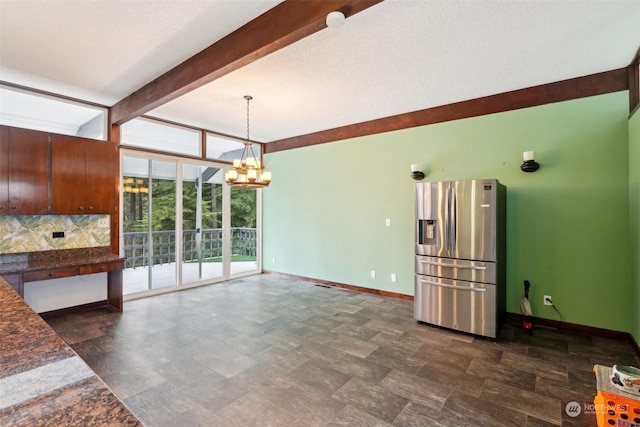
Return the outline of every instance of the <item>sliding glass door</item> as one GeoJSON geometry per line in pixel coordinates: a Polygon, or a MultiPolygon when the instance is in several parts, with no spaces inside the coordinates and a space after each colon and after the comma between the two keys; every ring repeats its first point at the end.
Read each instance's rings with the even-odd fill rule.
{"type": "Polygon", "coordinates": [[[226,273],[225,268],[224,221],[223,208],[224,200],[223,173],[222,169],[211,166],[184,163],[182,177],[182,226],[183,246],[182,281],[183,285],[224,277],[226,273]]]}
{"type": "Polygon", "coordinates": [[[124,294],[149,294],[173,288],[211,283],[235,276],[259,272],[259,192],[253,189],[229,188],[223,181],[225,164],[172,158],[123,150],[122,165],[122,252],[125,257],[124,294]]]}
{"type": "Polygon", "coordinates": [[[239,274],[258,269],[258,230],[257,226],[258,222],[258,190],[249,188],[231,188],[230,203],[230,214],[231,218],[230,239],[231,250],[230,263],[230,270],[231,274],[239,274]]]}
{"type": "Polygon", "coordinates": [[[176,233],[176,201],[175,196],[177,171],[176,162],[132,157],[124,157],[122,171],[123,194],[122,205],[123,219],[122,223],[123,233],[122,238],[124,249],[126,273],[125,293],[133,293],[167,287],[176,286],[176,255],[175,251],[176,233]]]}

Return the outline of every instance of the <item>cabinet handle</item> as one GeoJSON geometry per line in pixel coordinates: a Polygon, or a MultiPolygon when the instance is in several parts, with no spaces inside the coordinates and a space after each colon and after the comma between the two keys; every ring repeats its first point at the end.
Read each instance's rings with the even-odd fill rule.
{"type": "Polygon", "coordinates": [[[11,210],[15,210],[19,207],[15,206],[10,207],[11,210]]]}
{"type": "Polygon", "coordinates": [[[84,207],[83,206],[79,206],[78,210],[84,210],[84,207]]]}
{"type": "Polygon", "coordinates": [[[94,209],[93,206],[88,207],[89,210],[93,210],[94,209]]]}

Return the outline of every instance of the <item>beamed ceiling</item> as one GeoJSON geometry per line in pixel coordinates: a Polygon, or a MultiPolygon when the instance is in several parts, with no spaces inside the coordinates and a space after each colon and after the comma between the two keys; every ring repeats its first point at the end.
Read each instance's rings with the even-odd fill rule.
{"type": "MultiPolygon", "coordinates": [[[[0,77],[2,81],[112,107],[112,121],[121,124],[141,114],[241,137],[246,133],[245,94],[251,94],[251,138],[268,144],[267,151],[303,145],[308,141],[323,142],[366,133],[373,123],[383,123],[390,129],[435,122],[454,103],[460,117],[472,115],[474,98],[491,103],[492,95],[514,92],[514,108],[554,100],[547,86],[529,103],[519,98],[522,89],[599,73],[615,87],[625,88],[621,70],[632,61],[640,45],[640,0],[578,1],[337,0],[303,1],[250,0],[110,1],[106,0],[24,1],[0,0],[0,77]],[[327,28],[324,21],[328,11],[340,10],[348,17],[341,28],[327,28]]],[[[586,95],[597,93],[585,79],[586,95]]]]}

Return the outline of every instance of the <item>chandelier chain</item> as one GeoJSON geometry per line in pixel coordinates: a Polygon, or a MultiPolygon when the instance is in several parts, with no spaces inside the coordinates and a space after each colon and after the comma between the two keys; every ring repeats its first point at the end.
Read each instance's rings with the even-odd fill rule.
{"type": "Polygon", "coordinates": [[[250,101],[252,98],[252,97],[247,95],[245,98],[247,102],[246,116],[247,134],[247,140],[249,143],[250,139],[250,115],[249,108],[250,101]]]}

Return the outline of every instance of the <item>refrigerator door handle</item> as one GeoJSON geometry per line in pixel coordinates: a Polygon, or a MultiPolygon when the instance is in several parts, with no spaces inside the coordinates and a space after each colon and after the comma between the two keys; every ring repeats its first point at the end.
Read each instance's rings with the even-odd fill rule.
{"type": "Polygon", "coordinates": [[[447,187],[446,193],[445,216],[445,225],[444,229],[446,234],[445,239],[445,243],[447,251],[452,251],[451,238],[451,216],[452,218],[451,209],[451,189],[447,187]]]}
{"type": "Polygon", "coordinates": [[[451,188],[451,215],[450,219],[451,227],[451,251],[455,251],[457,244],[457,200],[455,188],[451,188]]]}
{"type": "Polygon", "coordinates": [[[464,291],[481,292],[485,292],[488,290],[485,288],[468,288],[445,284],[431,281],[423,279],[419,279],[420,282],[423,283],[436,286],[447,288],[452,288],[458,290],[464,291]]]}
{"type": "Polygon", "coordinates": [[[436,262],[432,261],[420,260],[419,262],[423,264],[425,264],[444,267],[456,268],[460,269],[481,270],[487,270],[486,266],[463,265],[449,264],[436,262]]]}
{"type": "Polygon", "coordinates": [[[445,206],[444,219],[444,228],[443,226],[444,234],[444,245],[446,250],[448,251],[449,249],[449,238],[448,234],[449,220],[448,222],[449,216],[449,190],[447,187],[445,195],[445,201],[444,208],[445,206]]]}

